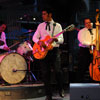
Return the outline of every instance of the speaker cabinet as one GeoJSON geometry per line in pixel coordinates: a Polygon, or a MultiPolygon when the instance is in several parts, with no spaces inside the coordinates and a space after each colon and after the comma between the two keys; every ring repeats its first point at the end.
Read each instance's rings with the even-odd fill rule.
{"type": "Polygon", "coordinates": [[[100,100],[100,84],[96,83],[95,84],[89,83],[77,84],[73,83],[75,84],[70,84],[70,100],[100,100]]]}

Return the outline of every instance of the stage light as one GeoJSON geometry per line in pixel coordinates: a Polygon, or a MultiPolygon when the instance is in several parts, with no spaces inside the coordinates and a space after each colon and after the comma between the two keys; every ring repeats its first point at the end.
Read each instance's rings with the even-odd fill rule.
{"type": "Polygon", "coordinates": [[[24,18],[21,17],[18,19],[22,20],[24,18]]]}
{"type": "Polygon", "coordinates": [[[36,19],[37,18],[33,18],[34,22],[36,19]]]}

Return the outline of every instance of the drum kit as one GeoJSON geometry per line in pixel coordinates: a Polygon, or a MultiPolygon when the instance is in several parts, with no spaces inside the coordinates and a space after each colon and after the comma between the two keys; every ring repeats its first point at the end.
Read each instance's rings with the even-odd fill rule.
{"type": "MultiPolygon", "coordinates": [[[[30,42],[29,41],[25,41],[22,43],[20,43],[17,49],[18,50],[11,50],[0,54],[0,78],[2,79],[9,84],[15,84],[19,83],[26,77],[28,81],[27,82],[33,81],[32,80],[32,76],[35,80],[35,81],[37,80],[35,76],[32,72],[30,66],[30,62],[32,61],[33,63],[33,58],[31,57],[33,49],[30,42]]],[[[4,43],[1,39],[0,41],[0,45],[1,47],[4,43]]],[[[12,46],[14,46],[19,43],[16,43],[12,46]]]]}

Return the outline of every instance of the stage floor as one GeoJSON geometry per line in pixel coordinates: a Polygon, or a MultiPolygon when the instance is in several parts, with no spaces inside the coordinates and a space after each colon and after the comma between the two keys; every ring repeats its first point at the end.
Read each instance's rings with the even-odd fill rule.
{"type": "MultiPolygon", "coordinates": [[[[15,85],[10,85],[4,86],[0,85],[0,100],[45,100],[45,99],[44,84],[19,84],[15,85]]],[[[57,92],[58,91],[52,91],[54,92],[53,95],[53,100],[70,100],[69,97],[69,92],[66,88],[65,90],[65,97],[63,98],[61,98],[57,92]]]]}
{"type": "MultiPolygon", "coordinates": [[[[65,97],[63,98],[61,98],[58,94],[53,96],[53,100],[70,100],[70,96],[69,93],[65,93],[65,97]]],[[[44,96],[42,97],[30,99],[19,99],[22,100],[45,100],[46,96],[44,96]]]]}
{"type": "MultiPolygon", "coordinates": [[[[68,94],[63,98],[62,98],[58,96],[53,96],[53,100],[70,100],[69,94],[68,94]]],[[[43,97],[32,99],[21,99],[24,100],[45,100],[45,96],[43,97]]]]}

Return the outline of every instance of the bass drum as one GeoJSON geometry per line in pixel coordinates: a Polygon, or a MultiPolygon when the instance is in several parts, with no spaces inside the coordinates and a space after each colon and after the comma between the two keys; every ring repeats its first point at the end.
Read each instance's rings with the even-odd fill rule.
{"type": "Polygon", "coordinates": [[[0,70],[1,78],[5,81],[10,84],[15,84],[21,82],[25,77],[27,68],[27,64],[24,58],[24,56],[23,58],[20,54],[14,53],[4,53],[6,54],[1,54],[0,57],[0,70]]]}

